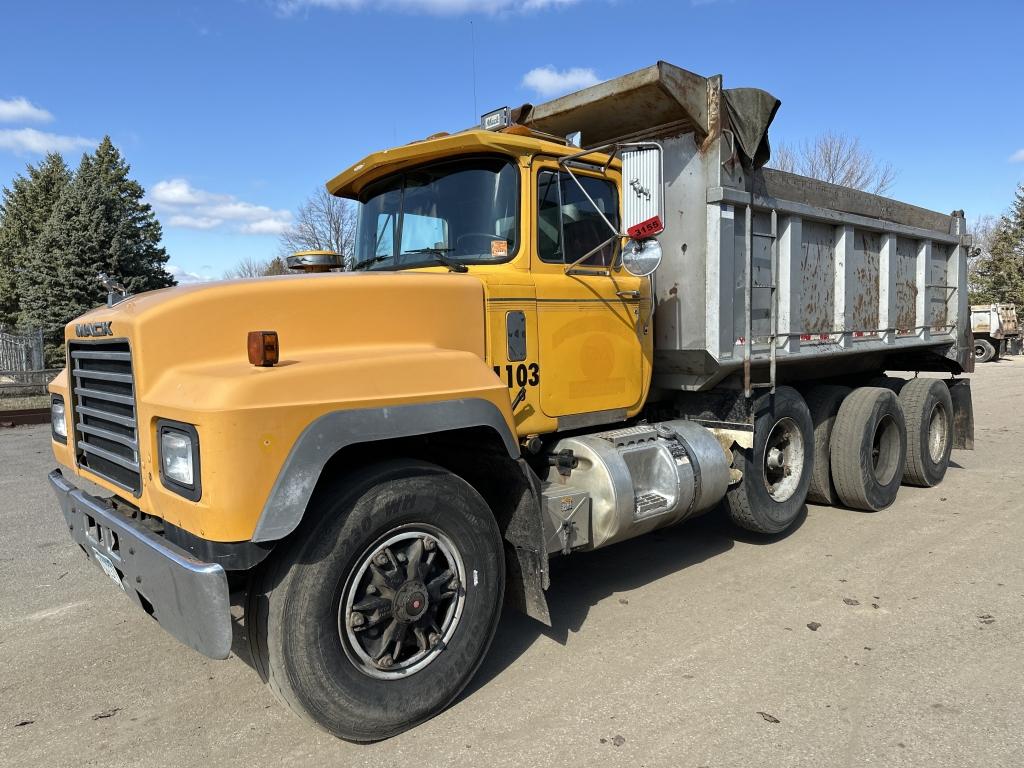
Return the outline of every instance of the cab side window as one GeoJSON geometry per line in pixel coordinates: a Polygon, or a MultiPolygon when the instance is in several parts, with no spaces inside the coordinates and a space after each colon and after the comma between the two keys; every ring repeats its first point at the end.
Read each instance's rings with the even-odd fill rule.
{"type": "Polygon", "coordinates": [[[574,180],[567,173],[545,170],[538,174],[538,253],[541,261],[571,264],[605,243],[583,263],[589,266],[609,266],[614,262],[619,245],[617,240],[606,243],[613,234],[601,214],[618,229],[619,209],[616,187],[612,182],[599,178],[576,175],[592,200],[593,205],[574,180]]]}

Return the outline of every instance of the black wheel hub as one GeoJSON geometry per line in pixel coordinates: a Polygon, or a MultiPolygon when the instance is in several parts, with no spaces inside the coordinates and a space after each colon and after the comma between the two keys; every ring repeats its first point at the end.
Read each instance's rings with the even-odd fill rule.
{"type": "Polygon", "coordinates": [[[417,621],[428,611],[429,599],[426,585],[416,579],[403,584],[395,594],[394,603],[394,614],[397,620],[407,623],[411,623],[417,621]]]}
{"type": "Polygon", "coordinates": [[[365,553],[343,594],[339,612],[339,628],[345,650],[358,668],[374,677],[391,677],[416,671],[432,661],[444,648],[460,618],[464,595],[460,575],[463,571],[461,558],[451,541],[441,534],[414,530],[407,530],[389,536],[365,553]]]}

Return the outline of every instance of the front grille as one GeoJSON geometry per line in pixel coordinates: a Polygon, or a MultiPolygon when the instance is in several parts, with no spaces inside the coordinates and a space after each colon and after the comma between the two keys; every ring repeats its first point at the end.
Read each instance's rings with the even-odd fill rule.
{"type": "Polygon", "coordinates": [[[76,451],[79,465],[135,494],[142,490],[138,450],[138,435],[133,372],[130,348],[126,340],[97,343],[73,343],[69,345],[74,402],[73,408],[76,451]]]}

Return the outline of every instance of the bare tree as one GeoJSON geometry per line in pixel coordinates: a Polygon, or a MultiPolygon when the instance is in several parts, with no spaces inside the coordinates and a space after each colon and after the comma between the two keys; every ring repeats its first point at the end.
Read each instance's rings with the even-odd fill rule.
{"type": "Polygon", "coordinates": [[[968,254],[968,285],[970,290],[972,303],[979,303],[980,286],[978,284],[977,274],[978,266],[991,258],[991,248],[993,237],[1000,222],[1000,218],[990,214],[978,216],[971,224],[968,229],[973,239],[973,245],[968,254]]]}
{"type": "Polygon", "coordinates": [[[277,257],[267,260],[261,260],[250,257],[245,257],[232,268],[225,272],[225,278],[232,279],[252,278],[286,274],[291,274],[282,258],[277,257]]]}
{"type": "Polygon", "coordinates": [[[356,220],[356,206],[350,201],[333,196],[323,188],[319,188],[296,211],[295,223],[280,236],[280,251],[285,255],[304,250],[327,250],[340,254],[346,267],[350,267],[354,253],[356,220]]]}
{"type": "Polygon", "coordinates": [[[773,148],[771,166],[779,170],[800,174],[835,184],[869,192],[875,194],[885,194],[895,180],[896,172],[891,164],[879,162],[869,150],[862,147],[859,139],[828,131],[796,146],[783,142],[773,148]]]}

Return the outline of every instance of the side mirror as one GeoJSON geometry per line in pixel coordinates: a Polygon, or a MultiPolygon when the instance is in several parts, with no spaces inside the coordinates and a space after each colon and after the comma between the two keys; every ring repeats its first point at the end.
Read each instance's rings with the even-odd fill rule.
{"type": "Polygon", "coordinates": [[[634,240],[653,237],[664,230],[662,148],[657,144],[646,142],[621,145],[622,179],[622,197],[623,229],[634,240]]]}
{"type": "Polygon", "coordinates": [[[342,260],[340,255],[332,251],[320,250],[298,251],[285,259],[289,270],[310,273],[326,272],[342,267],[342,260]]]}
{"type": "Polygon", "coordinates": [[[638,277],[646,277],[654,273],[660,265],[662,260],[662,249],[659,242],[655,238],[640,240],[630,239],[623,248],[621,255],[621,262],[624,269],[631,274],[638,277]]]}

